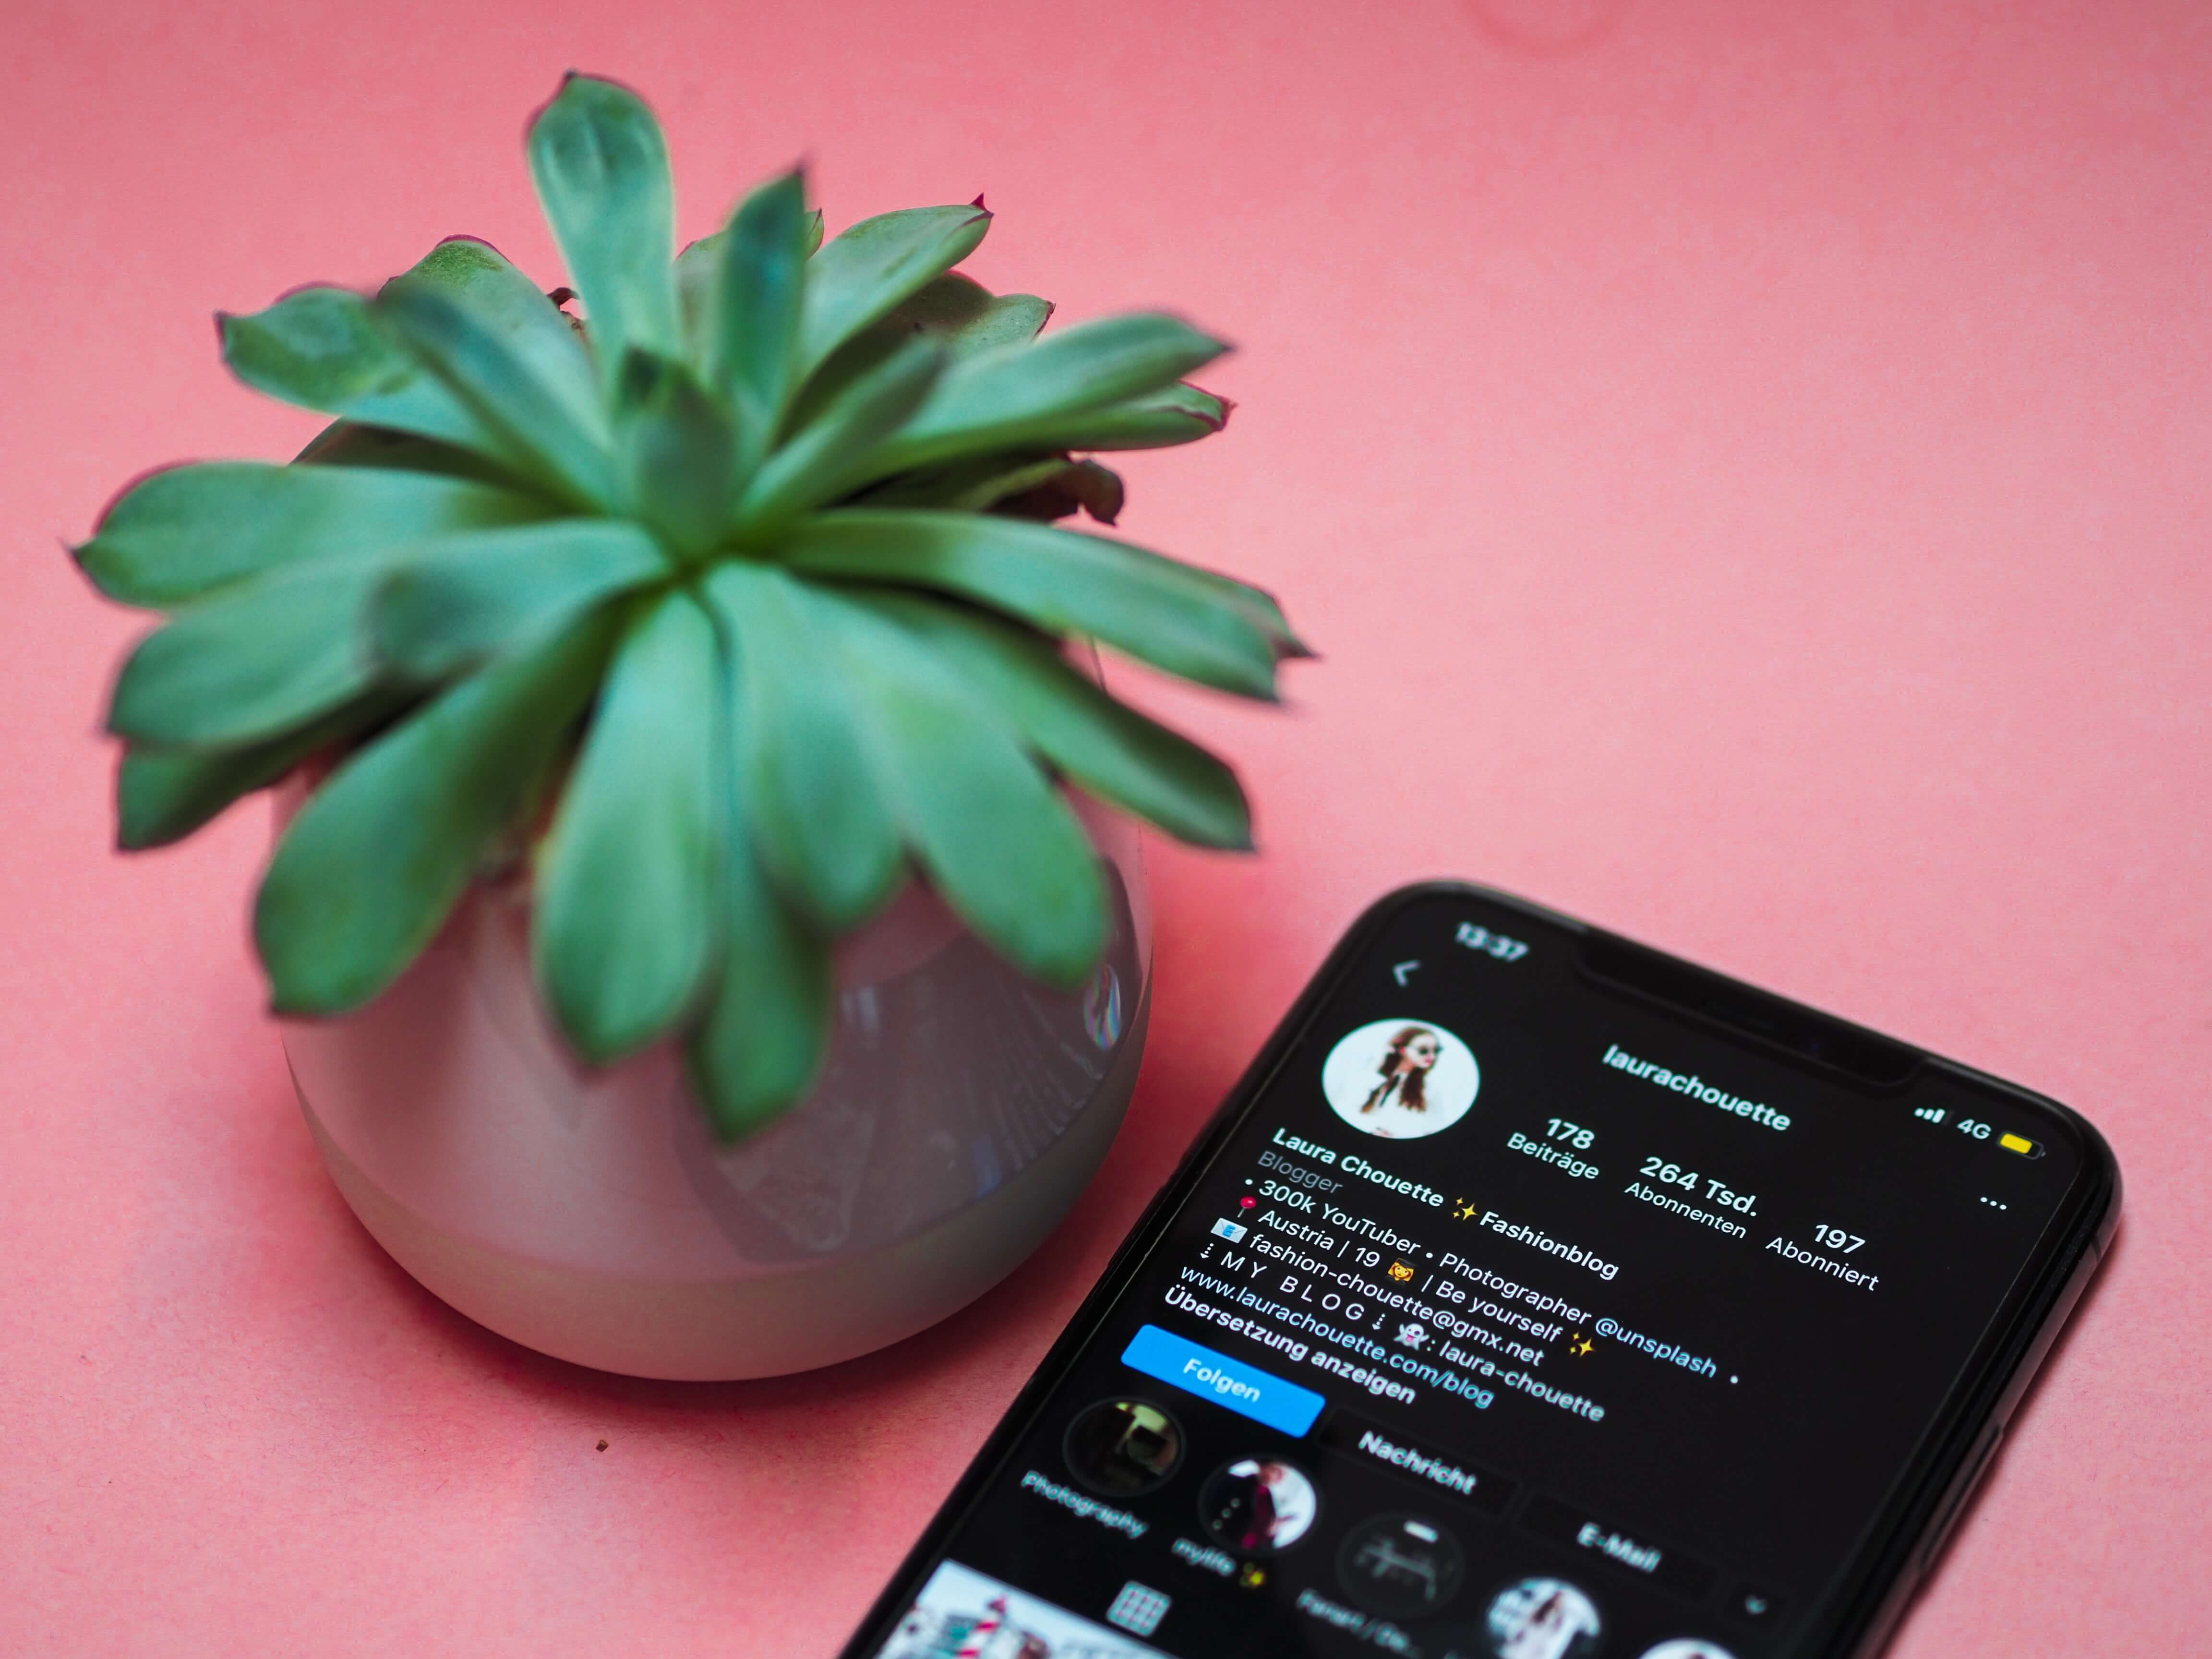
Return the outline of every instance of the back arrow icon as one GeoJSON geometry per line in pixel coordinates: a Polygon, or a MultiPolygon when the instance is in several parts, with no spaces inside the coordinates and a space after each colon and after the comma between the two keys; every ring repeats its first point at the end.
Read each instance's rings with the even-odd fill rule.
{"type": "Polygon", "coordinates": [[[1392,971],[1396,981],[1401,988],[1406,986],[1409,975],[1421,965],[1418,959],[1410,959],[1395,965],[1392,971]]]}

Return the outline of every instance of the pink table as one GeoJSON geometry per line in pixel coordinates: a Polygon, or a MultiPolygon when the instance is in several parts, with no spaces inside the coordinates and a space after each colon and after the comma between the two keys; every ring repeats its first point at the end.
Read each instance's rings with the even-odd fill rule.
{"type": "Polygon", "coordinates": [[[1386,884],[1447,872],[1504,884],[2058,1094],[2108,1130],[2130,1184],[2121,1244],[1898,1650],[1903,1656],[2197,1652],[2210,1640],[2208,1155],[2212,372],[2212,41],[2199,3],[1978,0],[1778,7],[1692,0],[1428,0],[1164,5],[196,3],[27,0],[12,12],[0,234],[4,350],[0,1046],[14,1079],[0,1123],[0,1650],[12,1654],[829,1655],[1183,1146],[1344,922],[1386,884]],[[631,78],[666,112],[696,234],[745,182],[806,151],[833,218],[987,191],[1001,219],[977,274],[1058,298],[1065,317],[1169,301],[1243,346],[1217,382],[1243,404],[1225,440],[1134,464],[1129,533],[1267,581],[1326,653],[1277,715],[1133,684],[1135,692],[1240,757],[1263,809],[1264,854],[1240,864],[1158,849],[1158,1017],[1136,1112],[1096,1189],[1041,1255],[979,1307],[906,1346],[823,1376],[738,1388],[640,1385],[547,1363],[475,1329],[414,1288],[356,1228],[320,1171],[293,1103],[240,925],[265,826],[252,811],[172,854],[115,860],[96,717],[106,674],[137,623],[94,602],[57,550],[131,472],[176,456],[285,454],[311,424],[227,386],[206,320],[311,277],[369,283],[457,229],[483,233],[554,281],[518,155],[520,122],[570,62],[631,78]]]}

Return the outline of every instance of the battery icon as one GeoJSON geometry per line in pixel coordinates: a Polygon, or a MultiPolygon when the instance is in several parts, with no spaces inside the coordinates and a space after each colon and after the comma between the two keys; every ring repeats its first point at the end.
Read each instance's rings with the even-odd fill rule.
{"type": "Polygon", "coordinates": [[[2031,1158],[2039,1158],[2044,1153],[2039,1143],[2017,1133],[2007,1133],[2000,1136],[1998,1144],[2006,1150],[2031,1158]]]}

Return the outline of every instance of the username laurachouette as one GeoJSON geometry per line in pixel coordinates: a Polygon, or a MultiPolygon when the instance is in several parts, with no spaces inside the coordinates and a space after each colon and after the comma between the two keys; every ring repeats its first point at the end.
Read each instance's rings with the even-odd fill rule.
{"type": "Polygon", "coordinates": [[[1740,1097],[1706,1082],[1694,1073],[1682,1073],[1636,1057],[1609,1042],[1602,1060],[1605,1065],[1657,1085],[1698,1099],[1738,1116],[1744,1117],[1779,1132],[1788,1131],[1792,1119],[1762,1103],[1740,1097]]]}

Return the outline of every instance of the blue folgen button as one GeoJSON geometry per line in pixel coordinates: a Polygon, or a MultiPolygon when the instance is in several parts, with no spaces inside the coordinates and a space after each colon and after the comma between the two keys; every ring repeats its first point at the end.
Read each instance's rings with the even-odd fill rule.
{"type": "Polygon", "coordinates": [[[1326,1403],[1322,1395],[1149,1324],[1141,1328],[1121,1356],[1126,1365],[1293,1437],[1303,1437],[1311,1427],[1326,1403]]]}

